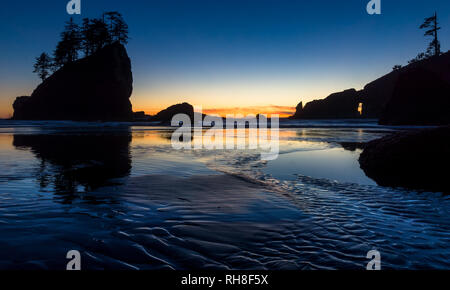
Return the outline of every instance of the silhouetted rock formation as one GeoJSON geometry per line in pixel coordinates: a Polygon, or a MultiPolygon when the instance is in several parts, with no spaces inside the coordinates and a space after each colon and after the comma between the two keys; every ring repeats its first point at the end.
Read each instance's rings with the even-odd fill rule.
{"type": "Polygon", "coordinates": [[[168,108],[164,110],[163,110],[156,115],[151,117],[151,121],[167,122],[171,122],[171,121],[173,117],[174,116],[178,114],[183,114],[188,115],[191,119],[192,122],[194,119],[194,110],[193,106],[187,103],[183,103],[181,104],[173,105],[168,108]]]}
{"type": "Polygon", "coordinates": [[[131,63],[124,46],[117,42],[103,48],[93,55],[66,65],[51,76],[36,88],[30,97],[23,97],[17,98],[13,105],[14,111],[13,119],[18,120],[67,120],[100,121],[128,121],[132,119],[132,106],[130,100],[133,79],[131,69],[131,63]]]}
{"type": "Polygon", "coordinates": [[[362,104],[363,102],[363,112],[362,116],[365,118],[371,118],[378,119],[381,115],[386,105],[389,101],[393,94],[396,83],[401,72],[405,71],[405,67],[400,69],[391,72],[366,85],[363,90],[360,91],[361,99],[362,104]]]}
{"type": "Polygon", "coordinates": [[[20,96],[22,97],[17,97],[14,103],[13,104],[13,108],[14,112],[13,119],[20,120],[22,120],[27,119],[27,115],[28,116],[32,113],[31,102],[29,102],[31,97],[29,96],[20,96]]]}
{"type": "MultiPolygon", "coordinates": [[[[294,119],[301,119],[301,118],[303,111],[303,102],[301,102],[297,105],[295,114],[290,118],[294,119]]],[[[257,118],[259,121],[259,115],[258,113],[257,118]]]]}
{"type": "MultiPolygon", "coordinates": [[[[384,113],[386,107],[394,95],[400,89],[404,90],[401,94],[407,93],[405,90],[412,92],[414,87],[418,88],[418,84],[415,84],[413,79],[416,78],[420,71],[423,73],[423,77],[429,78],[431,74],[432,77],[448,83],[450,83],[450,53],[447,52],[437,57],[433,57],[411,64],[394,71],[371,83],[366,86],[363,91],[362,97],[365,104],[365,109],[364,114],[368,117],[381,117],[384,113]],[[412,87],[408,89],[409,85],[412,87]]],[[[420,84],[422,92],[423,104],[431,96],[427,92],[431,92],[435,83],[431,82],[426,83],[421,81],[420,84]]],[[[401,112],[401,107],[398,107],[397,111],[401,112]]],[[[408,98],[408,103],[413,98],[408,98]]],[[[408,104],[404,103],[402,107],[408,104]]]]}
{"type": "Polygon", "coordinates": [[[380,118],[381,124],[391,124],[414,125],[433,124],[438,125],[449,124],[449,112],[442,108],[448,108],[448,99],[450,99],[450,53],[446,52],[440,56],[434,57],[417,62],[393,71],[378,79],[366,85],[363,90],[356,92],[350,90],[343,93],[338,93],[339,98],[332,95],[326,99],[310,102],[304,108],[298,106],[297,111],[292,118],[297,119],[347,118],[380,118]],[[361,116],[357,111],[358,105],[356,103],[363,103],[361,116]],[[329,100],[332,97],[340,102],[329,100]]]}
{"type": "Polygon", "coordinates": [[[411,132],[403,132],[392,135],[367,143],[363,152],[360,157],[360,165],[367,175],[376,181],[380,186],[402,187],[412,189],[435,191],[450,193],[450,184],[448,181],[448,172],[447,168],[450,163],[450,127],[442,127],[435,129],[428,129],[411,132]]]}
{"type": "Polygon", "coordinates": [[[423,68],[418,67],[410,70],[400,75],[395,87],[393,95],[387,104],[380,118],[380,124],[387,125],[443,125],[450,124],[450,82],[446,82],[434,73],[423,68]]]}
{"type": "Polygon", "coordinates": [[[297,106],[297,110],[294,116],[295,119],[333,119],[352,118],[356,118],[360,116],[357,110],[360,100],[358,93],[355,89],[350,89],[339,93],[335,93],[322,100],[317,100],[307,103],[305,107],[302,108],[302,102],[297,106]]]}
{"type": "Polygon", "coordinates": [[[134,112],[133,115],[133,121],[148,121],[152,118],[151,117],[150,115],[146,115],[144,111],[140,111],[138,112],[134,112]]]}

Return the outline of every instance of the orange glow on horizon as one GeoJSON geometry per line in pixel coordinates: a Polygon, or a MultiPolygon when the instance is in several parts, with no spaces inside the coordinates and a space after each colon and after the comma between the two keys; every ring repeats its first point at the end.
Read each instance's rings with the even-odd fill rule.
{"type": "MultiPolygon", "coordinates": [[[[203,108],[202,111],[203,114],[214,115],[218,115],[225,118],[227,114],[233,114],[231,115],[241,114],[245,116],[252,114],[256,115],[260,114],[264,114],[269,115],[278,114],[280,118],[284,118],[292,116],[295,112],[295,107],[285,106],[254,106],[250,107],[239,107],[217,108],[203,108]]],[[[155,115],[162,110],[166,108],[141,108],[137,107],[132,110],[136,112],[143,111],[148,115],[155,115]]]]}
{"type": "MultiPolygon", "coordinates": [[[[240,107],[218,108],[203,108],[203,113],[211,115],[218,115],[225,118],[227,114],[241,114],[245,116],[252,114],[256,115],[259,114],[264,114],[269,115],[278,114],[280,118],[284,118],[292,116],[295,112],[295,107],[283,106],[257,106],[253,107],[240,107]]],[[[163,110],[167,107],[155,108],[140,108],[136,106],[132,108],[134,112],[144,111],[148,115],[155,115],[162,110],[163,110]]],[[[0,118],[12,118],[12,108],[8,107],[5,111],[0,111],[0,118]]]]}
{"type": "Polygon", "coordinates": [[[283,106],[256,106],[252,107],[239,107],[225,108],[207,109],[203,109],[203,114],[218,115],[225,118],[228,113],[233,115],[237,114],[241,114],[244,116],[252,114],[256,115],[260,114],[271,115],[278,114],[282,118],[291,117],[295,112],[295,107],[283,106]]]}

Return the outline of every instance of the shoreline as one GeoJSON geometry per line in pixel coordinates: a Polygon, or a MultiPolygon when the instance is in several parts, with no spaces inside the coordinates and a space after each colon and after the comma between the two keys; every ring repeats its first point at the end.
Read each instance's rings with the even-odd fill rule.
{"type": "MultiPolygon", "coordinates": [[[[428,126],[424,125],[401,125],[397,126],[387,125],[380,125],[377,123],[378,119],[307,119],[295,120],[284,118],[279,121],[280,129],[311,128],[334,128],[338,129],[349,128],[358,128],[367,129],[374,128],[400,130],[432,128],[442,127],[440,126],[432,125],[428,126]]],[[[91,127],[99,126],[110,127],[116,126],[119,127],[154,127],[177,128],[161,122],[143,122],[137,121],[133,122],[113,121],[83,121],[61,120],[22,120],[0,119],[0,128],[5,124],[9,124],[12,126],[25,126],[29,125],[44,126],[64,125],[69,127],[76,126],[80,127],[80,125],[91,127]]],[[[211,128],[207,126],[203,126],[204,129],[211,128]]]]}

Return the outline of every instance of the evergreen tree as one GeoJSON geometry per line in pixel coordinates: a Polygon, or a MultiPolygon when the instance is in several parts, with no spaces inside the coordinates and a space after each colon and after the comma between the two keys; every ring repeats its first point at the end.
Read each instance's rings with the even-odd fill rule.
{"type": "Polygon", "coordinates": [[[48,76],[48,71],[50,68],[55,71],[66,64],[76,61],[79,57],[79,51],[82,50],[85,56],[91,55],[106,45],[117,41],[123,44],[128,44],[128,26],[125,22],[121,14],[117,12],[107,12],[99,19],[93,19],[83,18],[81,27],[74,22],[73,18],[66,22],[64,30],[53,54],[53,63],[48,55],[45,57],[41,55],[43,61],[35,64],[35,69],[43,80],[48,76]],[[45,64],[45,71],[40,66],[41,62],[45,64]]]}
{"type": "Polygon", "coordinates": [[[38,57],[37,56],[36,61],[34,65],[34,70],[33,72],[38,74],[39,78],[43,81],[47,78],[50,73],[53,63],[52,65],[52,60],[47,53],[43,53],[38,57]]]}
{"type": "Polygon", "coordinates": [[[66,23],[65,30],[61,34],[61,39],[57,45],[57,47],[54,53],[55,64],[58,68],[68,63],[76,61],[78,58],[78,53],[81,48],[81,39],[79,26],[75,22],[74,24],[73,18],[69,18],[71,19],[66,23]]]}
{"type": "Polygon", "coordinates": [[[122,44],[127,44],[128,42],[128,26],[124,20],[122,15],[118,12],[108,12],[104,14],[104,18],[106,15],[106,21],[108,25],[108,30],[110,37],[111,42],[119,41],[122,44]]]}
{"type": "Polygon", "coordinates": [[[84,18],[82,22],[81,30],[80,32],[82,40],[81,43],[82,48],[84,52],[85,56],[87,56],[91,55],[94,50],[94,41],[93,34],[94,36],[93,30],[91,24],[91,20],[87,18],[84,18]]]}
{"type": "Polygon", "coordinates": [[[425,31],[425,36],[432,36],[433,38],[427,50],[427,55],[431,55],[430,56],[434,54],[436,56],[440,55],[440,43],[438,39],[438,30],[442,29],[438,25],[437,17],[437,13],[435,13],[434,16],[425,19],[424,23],[420,26],[420,29],[429,29],[425,31]]]}
{"type": "Polygon", "coordinates": [[[413,59],[408,62],[410,64],[418,62],[428,58],[430,56],[426,54],[422,52],[423,53],[420,53],[413,59]]]}
{"type": "Polygon", "coordinates": [[[104,21],[103,19],[93,19],[91,22],[92,38],[93,48],[93,52],[97,51],[107,44],[110,43],[110,37],[107,26],[104,21]]]}
{"type": "Polygon", "coordinates": [[[80,28],[78,24],[74,23],[73,18],[70,18],[69,22],[66,23],[64,35],[66,36],[69,51],[68,52],[69,61],[72,62],[77,60],[78,58],[79,51],[81,47],[82,40],[80,32],[80,28]]]}

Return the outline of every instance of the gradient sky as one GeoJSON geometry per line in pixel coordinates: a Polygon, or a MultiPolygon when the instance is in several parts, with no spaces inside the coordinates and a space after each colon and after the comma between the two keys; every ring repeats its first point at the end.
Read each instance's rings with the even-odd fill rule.
{"type": "MultiPolygon", "coordinates": [[[[134,109],[153,113],[170,105],[184,101],[201,106],[208,112],[288,112],[300,102],[325,97],[331,93],[349,88],[360,89],[367,83],[390,71],[394,64],[404,64],[427,47],[428,40],[418,28],[424,18],[437,11],[442,28],[440,36],[443,51],[450,49],[450,1],[446,0],[382,0],[382,15],[368,15],[365,10],[368,0],[325,1],[239,0],[164,0],[156,1],[82,0],[82,15],[74,17],[78,22],[85,17],[99,17],[103,11],[120,11],[130,27],[130,42],[127,48],[132,61],[134,80],[134,91],[131,99],[134,109]]],[[[16,96],[29,95],[40,82],[32,70],[34,58],[44,51],[52,52],[68,17],[65,8],[68,0],[48,0],[44,1],[4,1],[0,8],[0,117],[9,117],[12,112],[11,105],[16,96]]]]}

